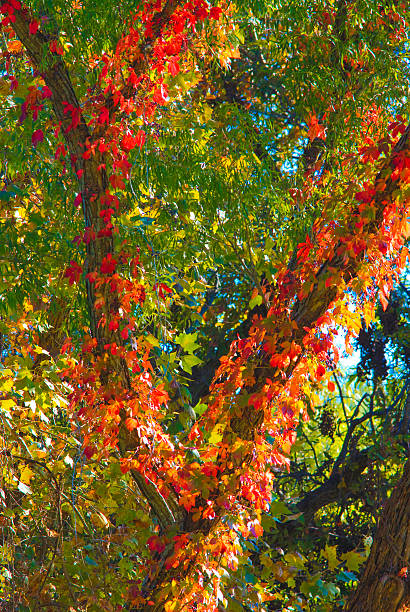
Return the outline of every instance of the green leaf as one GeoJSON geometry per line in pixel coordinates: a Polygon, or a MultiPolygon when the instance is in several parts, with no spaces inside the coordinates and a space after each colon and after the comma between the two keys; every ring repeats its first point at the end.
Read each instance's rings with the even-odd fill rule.
{"type": "Polygon", "coordinates": [[[357,580],[357,579],[356,575],[352,572],[344,571],[339,573],[336,577],[339,581],[346,583],[357,580]]]}
{"type": "Polygon", "coordinates": [[[249,305],[249,306],[251,310],[258,305],[261,305],[262,303],[262,296],[259,294],[258,293],[255,297],[250,300],[249,305]]]}
{"type": "Polygon", "coordinates": [[[284,502],[278,501],[272,501],[270,505],[270,509],[269,514],[272,516],[278,517],[291,514],[291,512],[284,502]]]}
{"type": "Polygon", "coordinates": [[[336,551],[337,547],[336,545],[332,546],[327,545],[324,550],[321,551],[320,556],[326,559],[328,563],[329,568],[332,572],[335,569],[340,562],[337,558],[337,553],[336,551]]]}
{"type": "Polygon", "coordinates": [[[187,355],[181,358],[182,369],[190,374],[192,373],[192,368],[197,365],[203,363],[201,359],[200,359],[194,355],[187,355]]]}
{"type": "Polygon", "coordinates": [[[296,551],[295,552],[291,552],[287,553],[284,557],[284,560],[290,565],[294,566],[299,569],[304,569],[307,559],[303,555],[296,551]]]}
{"type": "Polygon", "coordinates": [[[200,416],[205,412],[208,407],[207,404],[199,403],[193,408],[195,413],[199,416],[200,416]]]}
{"type": "Polygon", "coordinates": [[[347,568],[350,570],[357,571],[361,565],[365,562],[366,556],[353,550],[346,553],[341,556],[341,559],[346,561],[347,568]]]}
{"type": "Polygon", "coordinates": [[[198,333],[190,334],[180,333],[175,338],[175,342],[179,344],[187,353],[192,353],[201,346],[196,342],[198,333]]]}
{"type": "Polygon", "coordinates": [[[145,226],[151,226],[153,224],[154,220],[154,218],[150,217],[140,217],[140,219],[145,226]]]}

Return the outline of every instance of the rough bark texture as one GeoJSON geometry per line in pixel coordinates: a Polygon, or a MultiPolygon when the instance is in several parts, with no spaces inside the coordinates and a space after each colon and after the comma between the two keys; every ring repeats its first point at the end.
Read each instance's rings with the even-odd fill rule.
{"type": "Polygon", "coordinates": [[[410,460],[408,460],[404,469],[403,476],[387,502],[375,535],[369,558],[357,589],[345,607],[345,612],[407,612],[410,608],[410,583],[409,579],[410,547],[410,460]]]}

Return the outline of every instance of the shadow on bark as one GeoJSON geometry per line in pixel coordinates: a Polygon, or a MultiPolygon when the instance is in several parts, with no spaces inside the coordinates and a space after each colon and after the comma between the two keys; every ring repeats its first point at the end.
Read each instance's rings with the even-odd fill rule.
{"type": "Polygon", "coordinates": [[[361,579],[357,588],[344,608],[344,612],[410,612],[410,582],[409,577],[410,545],[410,458],[405,465],[402,477],[385,506],[374,539],[370,554],[361,579]]]}

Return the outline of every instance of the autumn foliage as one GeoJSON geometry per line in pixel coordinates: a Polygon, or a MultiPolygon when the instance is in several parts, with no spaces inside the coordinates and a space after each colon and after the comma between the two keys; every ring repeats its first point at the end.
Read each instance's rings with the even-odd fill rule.
{"type": "MultiPolygon", "coordinates": [[[[264,535],[262,516],[269,513],[275,494],[275,474],[288,469],[299,423],[311,418],[322,394],[335,391],[334,375],[343,348],[349,350],[362,325],[372,323],[378,303],[386,310],[390,293],[407,263],[410,161],[409,130],[395,71],[406,70],[402,61],[410,16],[406,4],[341,2],[293,3],[289,16],[278,2],[259,9],[241,3],[174,0],[124,3],[114,18],[115,2],[93,9],[93,2],[64,2],[49,10],[41,2],[1,1],[3,45],[1,87],[9,122],[1,124],[8,163],[1,167],[3,227],[11,248],[28,263],[3,267],[1,409],[9,474],[3,482],[5,550],[12,557],[25,529],[44,538],[46,553],[34,537],[33,558],[15,556],[16,579],[9,570],[0,588],[13,588],[15,605],[83,610],[198,610],[235,609],[238,587],[235,576],[247,541],[264,535]],[[277,93],[267,93],[256,71],[267,64],[277,80],[277,93]],[[321,87],[314,84],[312,62],[339,80],[336,88],[325,75],[321,87]],[[279,112],[271,108],[273,130],[263,118],[276,94],[279,112]],[[263,19],[272,27],[272,47],[263,19]],[[215,283],[215,305],[208,295],[215,283]]],[[[274,596],[264,582],[242,599],[265,607],[274,596]]]]}

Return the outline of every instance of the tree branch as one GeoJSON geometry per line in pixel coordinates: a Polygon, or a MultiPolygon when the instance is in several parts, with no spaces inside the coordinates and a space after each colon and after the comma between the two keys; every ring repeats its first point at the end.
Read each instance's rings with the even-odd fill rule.
{"type": "MultiPolygon", "coordinates": [[[[39,30],[34,35],[29,32],[30,17],[27,12],[22,10],[15,10],[13,28],[34,65],[52,92],[51,102],[57,119],[61,125],[63,134],[73,161],[73,168],[79,180],[82,198],[85,227],[93,227],[97,235],[95,240],[89,241],[87,245],[87,271],[100,271],[102,260],[114,251],[113,236],[98,235],[99,230],[103,229],[100,213],[102,209],[101,197],[106,193],[109,184],[104,162],[104,155],[97,151],[86,160],[83,156],[85,146],[92,136],[84,118],[65,63],[59,55],[48,53],[50,37],[39,30]],[[79,111],[78,125],[71,125],[73,119],[65,113],[67,103],[79,111]]],[[[177,522],[181,523],[184,519],[184,514],[176,499],[169,498],[166,503],[155,484],[133,469],[131,473],[141,492],[146,498],[163,529],[167,528],[177,522]]],[[[118,330],[113,332],[107,326],[98,324],[99,316],[95,307],[95,285],[86,278],[87,301],[89,310],[91,335],[98,340],[98,353],[102,353],[106,344],[122,345],[123,341],[118,330]]],[[[136,431],[130,432],[125,425],[127,414],[124,408],[120,413],[121,420],[119,426],[119,448],[123,457],[139,448],[140,444],[136,431]]],[[[123,358],[111,359],[110,364],[119,376],[124,389],[131,389],[128,368],[123,358]]],[[[169,0],[154,27],[154,34],[158,35],[177,4],[175,0],[169,0]]],[[[116,294],[109,294],[106,307],[110,313],[118,310],[117,298],[116,294]]],[[[6,0],[1,0],[0,6],[4,4],[6,0]]]]}

